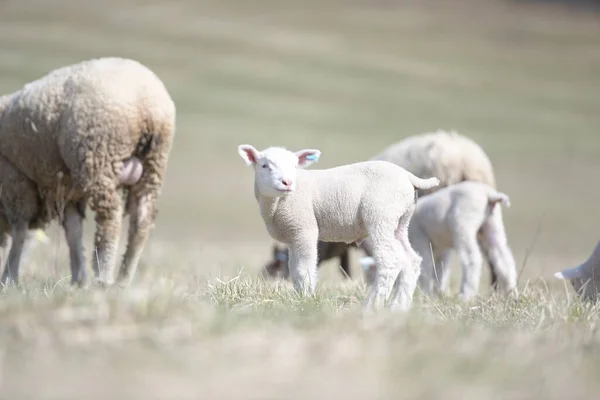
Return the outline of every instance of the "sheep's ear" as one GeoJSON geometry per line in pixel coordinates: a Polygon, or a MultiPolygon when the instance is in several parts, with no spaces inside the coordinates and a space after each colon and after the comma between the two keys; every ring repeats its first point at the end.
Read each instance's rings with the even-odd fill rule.
{"type": "Polygon", "coordinates": [[[257,163],[260,153],[259,151],[255,149],[252,145],[245,144],[238,146],[238,152],[247,165],[251,166],[257,163]]]}
{"type": "Polygon", "coordinates": [[[583,265],[582,267],[581,265],[576,267],[563,270],[564,271],[556,272],[554,275],[556,278],[564,280],[569,280],[582,277],[584,271],[583,270],[583,265]]]}
{"type": "Polygon", "coordinates": [[[306,149],[295,152],[295,154],[298,158],[298,167],[303,168],[307,167],[312,164],[317,162],[321,154],[320,150],[314,149],[306,149]]]}

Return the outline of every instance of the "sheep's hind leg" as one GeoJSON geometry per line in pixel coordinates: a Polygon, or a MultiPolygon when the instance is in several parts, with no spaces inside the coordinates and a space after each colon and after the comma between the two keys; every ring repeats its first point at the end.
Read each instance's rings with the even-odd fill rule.
{"type": "Polygon", "coordinates": [[[5,268],[1,278],[0,279],[0,283],[4,285],[11,283],[18,284],[20,261],[28,230],[28,224],[25,222],[18,222],[12,226],[12,244],[5,264],[5,268]]]}
{"type": "Polygon", "coordinates": [[[110,185],[99,185],[90,190],[90,204],[92,209],[96,214],[95,218],[96,226],[93,260],[92,264],[95,275],[96,283],[102,287],[109,286],[114,283],[114,272],[123,216],[123,202],[122,197],[116,186],[110,185]]]}
{"type": "Polygon", "coordinates": [[[85,202],[79,202],[77,203],[68,203],[65,208],[62,224],[69,249],[71,276],[71,285],[83,286],[87,278],[86,265],[83,241],[83,221],[85,214],[85,202]]]}
{"type": "Polygon", "coordinates": [[[402,248],[393,236],[382,238],[372,238],[372,246],[373,256],[376,266],[376,273],[365,300],[364,307],[367,311],[374,311],[382,309],[385,305],[400,270],[400,261],[403,261],[402,252],[402,248]]]}
{"type": "Polygon", "coordinates": [[[414,207],[412,207],[401,217],[397,228],[395,232],[395,238],[400,248],[401,253],[403,254],[402,261],[405,261],[405,266],[401,268],[396,281],[394,285],[392,297],[392,310],[404,312],[408,311],[412,307],[413,298],[420,274],[423,259],[411,246],[408,236],[408,226],[414,212],[414,207]]]}
{"type": "Polygon", "coordinates": [[[156,202],[155,197],[148,195],[144,195],[137,200],[135,192],[130,191],[129,195],[128,206],[130,217],[129,224],[127,248],[123,258],[119,273],[118,280],[119,285],[126,286],[130,284],[135,273],[156,214],[156,202]]]}

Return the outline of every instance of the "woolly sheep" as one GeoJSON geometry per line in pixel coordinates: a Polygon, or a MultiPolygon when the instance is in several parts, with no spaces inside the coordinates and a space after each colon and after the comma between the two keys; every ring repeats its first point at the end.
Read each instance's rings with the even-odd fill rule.
{"type": "MultiPolygon", "coordinates": [[[[326,242],[318,241],[317,252],[318,252],[317,267],[320,267],[321,263],[330,259],[340,257],[340,262],[341,272],[345,278],[351,278],[351,274],[349,262],[348,247],[347,243],[326,242]]],[[[285,246],[280,246],[274,243],[272,250],[272,260],[265,265],[262,271],[263,276],[269,278],[280,277],[286,280],[289,276],[288,262],[289,258],[289,249],[285,246]]],[[[357,247],[356,243],[349,246],[357,247]]]]}
{"type": "Polygon", "coordinates": [[[289,267],[292,280],[297,291],[303,294],[313,294],[316,286],[317,240],[348,243],[359,242],[370,236],[373,244],[373,253],[378,265],[377,275],[365,301],[365,309],[378,309],[382,307],[393,289],[391,306],[395,309],[406,310],[410,308],[419,273],[420,256],[411,248],[407,235],[409,222],[415,207],[416,188],[424,189],[439,184],[438,179],[434,177],[426,180],[418,178],[397,165],[383,161],[368,161],[321,170],[304,170],[320,157],[320,150],[306,149],[294,152],[278,147],[272,147],[259,151],[250,145],[238,145],[238,152],[247,165],[253,167],[255,175],[254,194],[267,230],[272,238],[288,245],[290,257],[289,267]],[[393,284],[398,277],[398,285],[393,284]]]}
{"type": "MultiPolygon", "coordinates": [[[[36,185],[43,204],[51,208],[46,211],[51,219],[61,214],[71,254],[72,271],[83,270],[85,262],[82,243],[84,211],[88,202],[95,213],[96,227],[93,266],[97,282],[103,286],[113,284],[116,256],[124,213],[130,213],[128,242],[117,280],[124,285],[128,284],[135,271],[157,212],[157,201],[160,194],[175,131],[175,105],[163,83],[150,69],[134,60],[112,57],[89,60],[57,69],[0,99],[0,153],[36,185]]],[[[82,284],[78,277],[74,283],[82,284]]],[[[21,224],[19,230],[27,229],[21,224]]]]}
{"type": "Polygon", "coordinates": [[[600,299],[600,241],[599,241],[586,261],[574,267],[565,269],[554,274],[556,278],[569,281],[579,296],[584,300],[594,302],[600,299]]]}
{"type": "Polygon", "coordinates": [[[453,249],[457,252],[463,271],[463,276],[459,297],[467,301],[477,294],[481,275],[482,252],[491,260],[498,278],[499,287],[511,295],[516,295],[516,266],[511,250],[508,244],[504,227],[497,203],[501,202],[510,207],[510,200],[508,196],[481,182],[465,181],[444,188],[418,199],[415,210],[409,226],[409,240],[414,249],[422,256],[421,273],[418,286],[427,294],[440,294],[441,289],[437,279],[448,266],[441,263],[441,258],[453,249]]]}
{"type": "MultiPolygon", "coordinates": [[[[24,257],[30,253],[35,242],[48,240],[43,230],[50,221],[51,217],[46,211],[52,206],[47,204],[42,204],[42,200],[38,195],[37,186],[2,156],[0,156],[0,186],[2,190],[0,194],[0,250],[5,266],[0,282],[6,285],[9,281],[18,282],[19,269],[24,257]]],[[[131,180],[131,170],[136,171],[136,162],[129,160],[125,163],[126,168],[122,177],[126,182],[131,180]]],[[[72,270],[72,282],[80,282],[82,277],[85,273],[85,269],[72,270]]],[[[68,241],[73,236],[72,227],[67,225],[65,229],[68,241]]],[[[71,263],[73,269],[81,266],[77,263],[71,263]]],[[[71,253],[72,257],[76,256],[72,248],[71,253]]]]}
{"type": "MultiPolygon", "coordinates": [[[[389,146],[381,152],[370,159],[388,161],[400,166],[417,176],[424,177],[434,176],[440,179],[440,184],[433,188],[422,190],[417,190],[419,196],[436,191],[444,187],[467,180],[478,181],[496,188],[496,182],[491,161],[483,149],[473,140],[454,131],[437,130],[437,131],[418,134],[407,137],[389,146]]],[[[451,269],[446,268],[440,279],[441,286],[445,291],[450,283],[451,269]]],[[[338,252],[342,247],[347,245],[333,242],[325,243],[318,244],[324,247],[323,253],[333,252],[327,247],[336,247],[338,252]]],[[[490,269],[492,286],[496,287],[497,281],[492,260],[486,259],[490,269]]],[[[371,256],[369,243],[367,239],[361,246],[367,256],[371,256]]],[[[450,265],[451,251],[440,259],[446,265],[450,265]]],[[[348,258],[347,250],[339,256],[348,258]]]]}

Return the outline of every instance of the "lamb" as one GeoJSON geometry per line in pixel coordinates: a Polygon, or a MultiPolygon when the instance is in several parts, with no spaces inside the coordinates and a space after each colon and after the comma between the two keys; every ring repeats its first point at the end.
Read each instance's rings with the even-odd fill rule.
{"type": "MultiPolygon", "coordinates": [[[[17,169],[35,185],[47,221],[60,215],[70,251],[71,271],[83,271],[85,266],[82,241],[84,212],[89,203],[96,216],[95,248],[92,259],[96,281],[101,287],[115,284],[114,271],[123,215],[130,214],[128,242],[117,280],[122,285],[130,284],[157,213],[157,202],[160,195],[175,131],[175,105],[162,81],[150,69],[135,60],[113,57],[89,60],[56,69],[16,91],[0,98],[0,153],[17,169]]],[[[13,227],[13,248],[15,236],[20,240],[28,228],[22,221],[13,227]]],[[[80,273],[71,283],[82,285],[84,274],[80,273]]],[[[11,280],[17,282],[18,276],[11,273],[11,280]]],[[[18,271],[18,267],[9,264],[13,272],[18,271]]]]}
{"type": "Polygon", "coordinates": [[[556,278],[569,281],[579,296],[585,301],[596,302],[600,297],[600,241],[599,241],[586,261],[574,267],[565,269],[554,274],[556,278]]]}
{"type": "Polygon", "coordinates": [[[255,176],[254,195],[267,231],[272,238],[289,246],[290,261],[289,270],[295,289],[302,294],[314,294],[316,284],[317,240],[328,242],[333,241],[345,243],[360,242],[367,237],[371,238],[373,245],[373,254],[378,266],[377,274],[364,303],[366,310],[382,309],[391,292],[391,308],[404,312],[410,308],[419,273],[421,258],[410,245],[408,237],[408,224],[415,208],[416,188],[425,189],[439,184],[438,178],[420,179],[399,166],[383,161],[367,161],[321,170],[304,170],[320,157],[321,152],[316,149],[306,149],[294,152],[281,147],[272,147],[259,151],[249,144],[238,145],[238,152],[247,165],[253,167],[255,176]]]}
{"type": "MultiPolygon", "coordinates": [[[[391,162],[404,168],[413,174],[423,177],[436,176],[440,181],[440,185],[426,190],[417,190],[419,197],[450,185],[467,180],[481,182],[496,188],[496,182],[491,162],[485,152],[475,141],[454,131],[437,130],[437,131],[424,133],[410,136],[389,146],[380,153],[371,158],[371,160],[382,160],[391,162]]],[[[442,268],[440,279],[442,289],[446,290],[450,281],[451,268],[442,268]]],[[[338,252],[346,245],[332,242],[328,243],[323,242],[319,244],[327,254],[334,251],[328,247],[336,247],[338,252]]],[[[491,283],[493,287],[497,287],[497,279],[492,261],[488,259],[491,275],[491,283]]],[[[451,251],[441,258],[441,262],[445,267],[450,265],[451,251]]],[[[367,256],[371,256],[369,241],[367,240],[361,245],[367,256]]],[[[340,254],[340,257],[348,257],[347,250],[340,254]]]]}
{"type": "MultiPolygon", "coordinates": [[[[482,252],[492,261],[500,288],[510,295],[517,295],[515,262],[511,250],[508,245],[502,218],[497,204],[501,202],[510,207],[510,200],[508,196],[481,182],[465,181],[446,187],[418,199],[415,211],[409,226],[409,240],[414,249],[422,256],[421,273],[418,286],[426,293],[439,295],[441,290],[437,280],[441,273],[440,259],[449,251],[456,250],[463,268],[463,278],[459,297],[466,302],[478,293],[482,260],[482,252]]],[[[363,261],[369,268],[374,262],[368,263],[363,261]]]]}

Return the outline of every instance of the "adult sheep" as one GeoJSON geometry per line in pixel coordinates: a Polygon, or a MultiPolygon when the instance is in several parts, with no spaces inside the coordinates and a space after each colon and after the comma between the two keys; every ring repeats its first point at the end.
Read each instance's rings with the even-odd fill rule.
{"type": "MultiPolygon", "coordinates": [[[[434,188],[416,190],[420,196],[430,193],[453,184],[468,180],[481,182],[495,188],[496,182],[492,164],[484,150],[473,140],[454,131],[439,130],[410,136],[391,145],[370,159],[388,161],[400,166],[417,176],[424,177],[434,176],[440,179],[440,184],[434,188]]],[[[345,251],[340,254],[339,243],[322,243],[323,253],[328,254],[334,253],[333,248],[337,248],[337,253],[342,257],[347,257],[347,244],[345,251]]],[[[447,289],[449,282],[451,270],[447,267],[439,278],[443,290],[447,289]]],[[[491,283],[493,287],[497,287],[497,278],[492,260],[487,259],[491,274],[491,283]]],[[[442,264],[449,265],[451,253],[447,251],[441,259],[442,264]]],[[[370,256],[371,252],[369,241],[365,240],[362,245],[363,250],[370,256]]],[[[481,242],[481,234],[478,238],[481,242]]]]}
{"type": "Polygon", "coordinates": [[[568,268],[554,274],[556,278],[569,281],[582,300],[586,301],[595,302],[600,299],[600,240],[594,248],[586,261],[574,267],[568,268]]]}
{"type": "Polygon", "coordinates": [[[72,227],[73,237],[69,244],[71,255],[72,270],[81,270],[86,262],[83,253],[81,225],[85,216],[83,212],[88,204],[95,213],[96,228],[93,258],[93,268],[97,282],[103,286],[113,284],[116,256],[124,213],[130,213],[128,241],[117,280],[127,285],[135,271],[157,212],[157,201],[160,194],[175,131],[175,105],[163,83],[150,69],[135,60],[113,57],[89,60],[57,69],[0,99],[0,153],[36,185],[43,204],[52,206],[48,212],[50,216],[64,215],[64,225],[72,227]],[[127,184],[125,202],[122,191],[127,184]]]}
{"type": "Polygon", "coordinates": [[[365,306],[368,310],[382,308],[393,288],[391,307],[403,311],[410,308],[419,273],[421,258],[412,248],[407,235],[409,222],[415,207],[416,193],[415,188],[425,189],[439,184],[438,178],[420,179],[399,166],[383,161],[368,161],[322,170],[304,170],[321,155],[319,150],[307,149],[294,152],[278,147],[272,147],[259,151],[250,145],[239,145],[238,152],[247,165],[253,167],[255,176],[254,195],[267,230],[272,238],[288,245],[290,255],[289,270],[296,289],[299,293],[312,294],[316,287],[317,241],[333,241],[345,243],[359,242],[369,236],[373,245],[373,256],[377,263],[377,274],[366,299],[365,306]]]}

